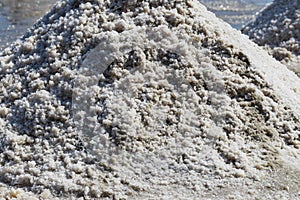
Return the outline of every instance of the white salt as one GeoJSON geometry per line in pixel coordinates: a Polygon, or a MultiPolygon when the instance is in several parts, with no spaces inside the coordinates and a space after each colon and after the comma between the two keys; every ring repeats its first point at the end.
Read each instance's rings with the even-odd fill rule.
{"type": "Polygon", "coordinates": [[[102,199],[202,199],[210,198],[219,199],[265,199],[276,196],[275,191],[286,197],[297,199],[299,184],[297,180],[299,169],[289,164],[291,160],[299,162],[299,140],[300,82],[298,77],[239,32],[217,18],[196,0],[145,1],[97,0],[86,2],[74,0],[58,1],[47,15],[31,28],[25,36],[0,54],[0,105],[3,110],[0,119],[0,196],[4,198],[28,198],[67,199],[71,198],[102,199]],[[282,179],[282,174],[286,174],[290,179],[282,179]]]}

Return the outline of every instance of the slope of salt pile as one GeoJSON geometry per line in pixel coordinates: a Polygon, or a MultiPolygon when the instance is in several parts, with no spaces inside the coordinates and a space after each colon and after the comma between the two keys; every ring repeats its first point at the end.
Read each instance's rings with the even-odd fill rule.
{"type": "Polygon", "coordinates": [[[267,48],[271,55],[272,55],[278,60],[287,65],[288,67],[299,75],[300,71],[300,6],[300,2],[297,0],[283,1],[285,0],[274,0],[274,2],[261,11],[255,19],[242,29],[242,33],[249,35],[250,39],[251,39],[258,44],[267,48]]]}
{"type": "Polygon", "coordinates": [[[0,56],[0,196],[5,198],[70,199],[203,199],[212,198],[217,199],[298,198],[299,178],[300,173],[296,166],[300,161],[300,125],[299,121],[300,81],[295,75],[238,32],[209,12],[197,1],[174,0],[166,1],[113,0],[109,1],[95,0],[87,1],[68,0],[57,2],[50,12],[29,31],[22,39],[3,51],[0,56]]]}

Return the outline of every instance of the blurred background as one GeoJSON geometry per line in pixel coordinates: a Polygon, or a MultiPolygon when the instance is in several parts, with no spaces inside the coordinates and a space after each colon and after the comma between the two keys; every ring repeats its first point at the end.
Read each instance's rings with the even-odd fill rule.
{"type": "MultiPolygon", "coordinates": [[[[35,22],[45,14],[57,0],[0,0],[0,50],[4,48],[21,36],[25,33],[28,28],[32,26],[35,22]]],[[[216,15],[231,24],[233,28],[239,29],[255,16],[255,14],[265,6],[273,0],[198,0],[202,3],[207,6],[209,10],[213,11],[216,15]]]]}
{"type": "Polygon", "coordinates": [[[198,0],[202,3],[207,6],[208,9],[227,22],[233,27],[237,29],[241,29],[241,27],[249,22],[249,21],[255,17],[255,14],[265,7],[268,4],[272,2],[272,0],[198,0]]]}
{"type": "Polygon", "coordinates": [[[13,41],[14,41],[25,33],[27,29],[33,25],[37,20],[45,14],[56,1],[57,0],[0,0],[0,50],[9,45],[13,41]]]}

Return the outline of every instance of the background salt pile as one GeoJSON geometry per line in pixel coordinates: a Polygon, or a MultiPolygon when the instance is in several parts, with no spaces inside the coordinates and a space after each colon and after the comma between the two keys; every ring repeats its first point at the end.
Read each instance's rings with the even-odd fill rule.
{"type": "Polygon", "coordinates": [[[3,51],[0,57],[0,124],[0,197],[13,198],[68,199],[72,198],[101,199],[201,199],[205,198],[222,199],[283,199],[298,199],[300,147],[299,137],[300,83],[296,76],[239,33],[217,18],[196,1],[171,0],[163,3],[156,1],[89,1],[70,0],[58,2],[47,15],[32,28],[22,39],[3,51]]]}
{"type": "Polygon", "coordinates": [[[265,46],[270,53],[272,55],[278,60],[287,65],[288,67],[299,75],[300,73],[300,4],[299,0],[292,0],[288,1],[282,0],[274,0],[274,2],[267,7],[261,12],[257,15],[256,19],[243,28],[242,32],[248,35],[253,41],[262,46],[265,46]]]}
{"type": "Polygon", "coordinates": [[[222,19],[228,23],[233,27],[240,30],[242,26],[248,23],[254,18],[255,13],[259,12],[265,4],[272,2],[272,0],[198,0],[202,3],[207,7],[207,9],[211,11],[216,14],[216,16],[222,19]]]}

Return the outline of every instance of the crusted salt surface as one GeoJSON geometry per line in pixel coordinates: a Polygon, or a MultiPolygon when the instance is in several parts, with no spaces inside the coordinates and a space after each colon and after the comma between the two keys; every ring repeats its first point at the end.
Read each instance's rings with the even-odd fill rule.
{"type": "Polygon", "coordinates": [[[248,35],[255,42],[262,46],[265,46],[270,53],[272,55],[278,60],[287,65],[288,67],[299,75],[300,71],[299,67],[300,65],[300,5],[298,0],[285,1],[283,0],[275,0],[274,2],[261,11],[255,19],[242,29],[242,32],[248,35]]]}
{"type": "Polygon", "coordinates": [[[44,199],[64,198],[109,199],[149,199],[158,198],[193,199],[197,198],[242,199],[289,197],[297,198],[299,183],[297,179],[299,172],[296,167],[288,166],[291,160],[299,162],[299,88],[299,81],[296,76],[245,37],[217,18],[196,1],[99,1],[87,1],[69,0],[60,2],[19,41],[1,53],[0,89],[0,132],[0,194],[7,198],[33,196],[44,199]],[[280,180],[285,172],[291,179],[280,180]]]}

